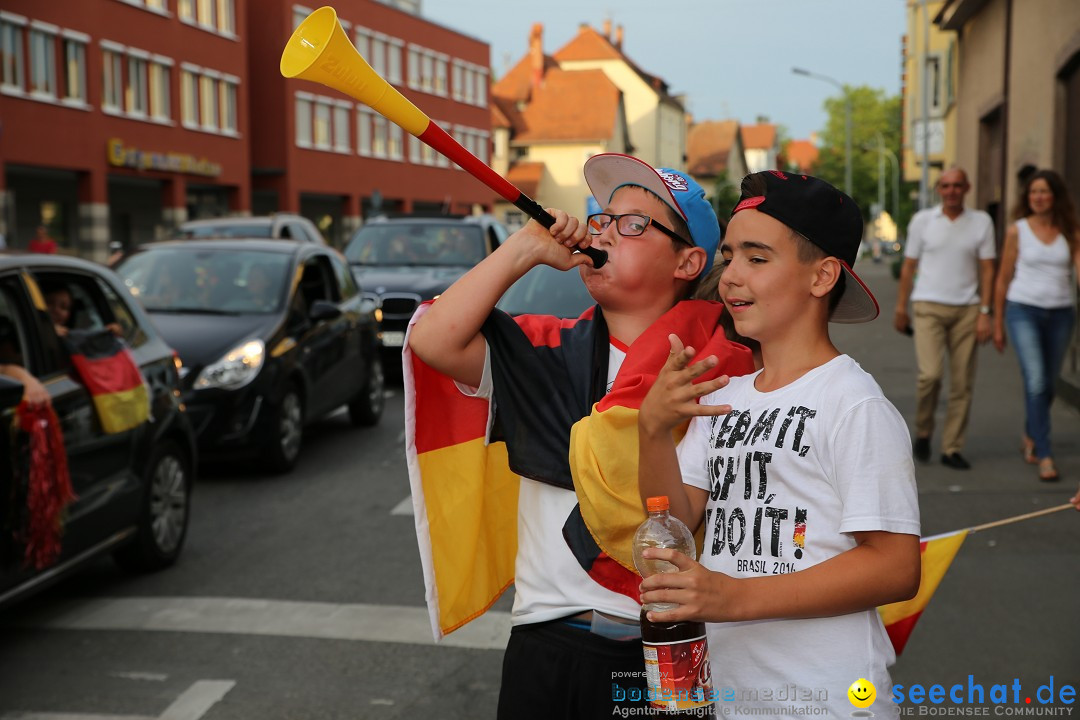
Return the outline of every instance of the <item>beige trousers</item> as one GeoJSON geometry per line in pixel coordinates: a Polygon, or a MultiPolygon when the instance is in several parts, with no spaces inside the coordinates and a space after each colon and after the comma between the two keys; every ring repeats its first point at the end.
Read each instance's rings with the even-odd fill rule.
{"type": "Polygon", "coordinates": [[[934,429],[934,417],[945,368],[945,355],[949,358],[949,388],[942,446],[943,455],[958,452],[963,448],[973,391],[976,362],[976,327],[978,316],[978,306],[954,306],[922,301],[913,303],[913,320],[914,340],[918,370],[917,385],[915,431],[916,437],[930,437],[934,429]]]}

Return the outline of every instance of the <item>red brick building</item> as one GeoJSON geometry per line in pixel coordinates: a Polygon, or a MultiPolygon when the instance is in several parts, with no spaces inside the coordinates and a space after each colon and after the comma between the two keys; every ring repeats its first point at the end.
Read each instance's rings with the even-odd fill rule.
{"type": "MultiPolygon", "coordinates": [[[[362,106],[328,88],[279,76],[280,53],[293,28],[311,9],[278,0],[82,0],[78,2],[4,1],[0,13],[0,231],[12,249],[25,248],[37,225],[44,224],[63,250],[99,260],[106,258],[110,240],[129,245],[168,236],[175,225],[189,218],[299,210],[317,222],[329,240],[340,244],[372,209],[408,212],[471,212],[477,204],[490,210],[493,192],[362,106]]],[[[487,161],[491,138],[487,95],[489,46],[376,0],[342,0],[336,5],[349,36],[382,74],[465,145],[487,161]]]]}
{"type": "MultiPolygon", "coordinates": [[[[314,9],[276,0],[265,0],[250,15],[248,32],[251,58],[253,211],[258,214],[277,210],[299,212],[313,219],[330,241],[340,243],[373,211],[416,213],[470,213],[477,205],[490,212],[495,193],[368,108],[329,88],[303,80],[284,80],[277,71],[281,52],[291,32],[314,9]]],[[[488,163],[491,125],[488,97],[489,45],[375,0],[340,0],[335,6],[346,33],[375,70],[473,153],[488,163]]]]}
{"type": "Polygon", "coordinates": [[[25,248],[37,225],[44,224],[64,250],[97,259],[105,258],[109,240],[129,243],[162,237],[187,216],[243,212],[249,208],[250,164],[247,137],[248,106],[247,59],[241,30],[248,0],[82,0],[78,2],[42,2],[35,0],[5,0],[0,16],[0,226],[11,248],[25,248]]]}

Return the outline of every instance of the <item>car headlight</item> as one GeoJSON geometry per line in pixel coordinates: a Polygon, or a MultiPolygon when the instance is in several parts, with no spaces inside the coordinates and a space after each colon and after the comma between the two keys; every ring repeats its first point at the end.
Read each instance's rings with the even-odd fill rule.
{"type": "Polygon", "coordinates": [[[220,388],[225,389],[237,389],[250,383],[258,374],[264,362],[265,354],[265,343],[257,339],[248,341],[232,349],[219,360],[205,367],[200,373],[194,384],[194,389],[220,388]]]}

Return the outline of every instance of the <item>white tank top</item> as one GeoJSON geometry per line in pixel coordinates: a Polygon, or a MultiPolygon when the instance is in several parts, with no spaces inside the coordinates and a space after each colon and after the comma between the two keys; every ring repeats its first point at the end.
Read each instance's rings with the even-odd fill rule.
{"type": "Polygon", "coordinates": [[[1066,239],[1060,232],[1050,244],[1044,243],[1034,234],[1026,218],[1016,221],[1018,232],[1018,254],[1014,276],[1009,286],[1006,297],[1010,301],[1047,309],[1070,307],[1073,303],[1071,260],[1070,250],[1066,239]]]}

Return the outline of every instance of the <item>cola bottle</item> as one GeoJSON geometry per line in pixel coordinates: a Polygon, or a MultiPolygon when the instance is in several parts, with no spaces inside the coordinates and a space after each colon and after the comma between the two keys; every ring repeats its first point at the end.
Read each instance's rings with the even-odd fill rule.
{"type": "MultiPolygon", "coordinates": [[[[647,612],[670,610],[679,606],[674,603],[648,603],[642,606],[640,620],[650,706],[674,717],[711,717],[711,704],[716,699],[712,684],[705,623],[700,621],[654,622],[648,620],[647,612]]],[[[636,531],[633,547],[634,564],[642,578],[658,573],[677,572],[678,568],[667,561],[642,558],[642,551],[647,548],[671,548],[696,560],[696,548],[693,536],[688,527],[669,512],[669,500],[667,495],[647,498],[648,517],[636,531]]]]}

